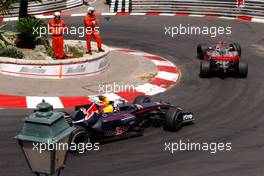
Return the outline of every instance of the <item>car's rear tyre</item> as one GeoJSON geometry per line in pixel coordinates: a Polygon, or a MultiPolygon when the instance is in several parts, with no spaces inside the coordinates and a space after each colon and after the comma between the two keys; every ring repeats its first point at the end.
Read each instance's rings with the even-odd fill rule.
{"type": "Polygon", "coordinates": [[[82,144],[86,145],[89,141],[91,137],[90,132],[89,134],[88,130],[81,126],[77,125],[73,127],[75,127],[75,130],[71,133],[70,140],[70,152],[76,153],[80,153],[81,150],[79,146],[78,148],[78,145],[84,145],[82,144]]]}
{"type": "Polygon", "coordinates": [[[151,102],[151,99],[149,97],[143,96],[138,96],[134,99],[133,104],[141,104],[151,102]]]}
{"type": "Polygon", "coordinates": [[[237,42],[230,44],[230,47],[232,47],[234,51],[237,51],[239,56],[241,56],[241,52],[242,53],[240,44],[237,42]]]}
{"type": "Polygon", "coordinates": [[[203,78],[209,78],[211,73],[211,69],[210,62],[208,61],[201,61],[200,66],[200,77],[203,78]]]}
{"type": "Polygon", "coordinates": [[[172,107],[166,112],[165,117],[164,126],[164,130],[169,131],[177,131],[181,129],[182,128],[183,118],[182,110],[179,109],[174,107],[172,107]]]}
{"type": "Polygon", "coordinates": [[[205,55],[206,55],[206,51],[208,47],[206,45],[200,44],[197,46],[197,58],[201,60],[203,60],[205,55]]]}
{"type": "Polygon", "coordinates": [[[248,74],[248,64],[244,62],[239,62],[238,69],[238,76],[242,78],[246,78],[248,74]]]}

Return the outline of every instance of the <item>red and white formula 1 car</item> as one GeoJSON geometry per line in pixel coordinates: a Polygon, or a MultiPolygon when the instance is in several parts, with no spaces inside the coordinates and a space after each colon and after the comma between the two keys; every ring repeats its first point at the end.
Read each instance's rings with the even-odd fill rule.
{"type": "Polygon", "coordinates": [[[213,73],[232,74],[236,76],[244,78],[247,77],[248,71],[248,67],[247,63],[241,61],[241,48],[239,44],[238,43],[234,43],[227,45],[223,42],[220,42],[217,44],[209,47],[205,45],[199,44],[197,47],[197,58],[201,60],[200,69],[200,77],[204,78],[212,76],[213,73]]]}

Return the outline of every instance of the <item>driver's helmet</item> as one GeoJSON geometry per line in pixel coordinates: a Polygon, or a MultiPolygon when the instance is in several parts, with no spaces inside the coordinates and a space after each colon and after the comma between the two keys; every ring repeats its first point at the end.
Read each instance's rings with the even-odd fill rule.
{"type": "Polygon", "coordinates": [[[100,102],[106,104],[104,105],[109,105],[110,103],[111,102],[107,99],[108,98],[103,95],[99,95],[98,98],[100,102]]]}
{"type": "Polygon", "coordinates": [[[106,97],[102,95],[99,95],[98,98],[100,101],[103,101],[106,97]]]}

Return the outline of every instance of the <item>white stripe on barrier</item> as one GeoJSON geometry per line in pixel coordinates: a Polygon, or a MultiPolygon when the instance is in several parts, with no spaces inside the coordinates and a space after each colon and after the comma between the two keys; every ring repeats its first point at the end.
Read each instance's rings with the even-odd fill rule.
{"type": "Polygon", "coordinates": [[[120,5],[120,1],[117,5],[117,12],[122,12],[122,2],[120,5]]]}
{"type": "Polygon", "coordinates": [[[129,12],[129,0],[126,0],[125,7],[125,12],[129,12]]]}

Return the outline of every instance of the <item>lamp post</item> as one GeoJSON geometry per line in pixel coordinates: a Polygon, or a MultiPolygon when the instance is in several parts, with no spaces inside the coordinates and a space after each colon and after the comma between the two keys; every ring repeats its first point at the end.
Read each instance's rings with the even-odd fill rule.
{"type": "Polygon", "coordinates": [[[64,168],[64,165],[66,160],[69,138],[70,135],[74,128],[70,127],[64,118],[62,112],[53,112],[53,106],[43,100],[42,103],[38,104],[36,109],[33,114],[25,118],[23,127],[21,131],[15,138],[17,139],[22,151],[31,170],[34,174],[38,176],[43,175],[47,176],[56,174],[60,175],[60,171],[64,168]]]}

